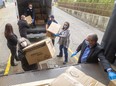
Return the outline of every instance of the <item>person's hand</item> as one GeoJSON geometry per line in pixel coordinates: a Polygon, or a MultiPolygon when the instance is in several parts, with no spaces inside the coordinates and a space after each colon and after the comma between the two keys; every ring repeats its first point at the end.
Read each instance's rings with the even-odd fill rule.
{"type": "Polygon", "coordinates": [[[109,71],[108,74],[109,80],[112,80],[116,79],[116,72],[112,71],[109,71]]]}
{"type": "Polygon", "coordinates": [[[59,36],[61,34],[54,34],[54,36],[59,36]]]}
{"type": "Polygon", "coordinates": [[[79,52],[76,51],[70,56],[73,57],[79,52]]]}

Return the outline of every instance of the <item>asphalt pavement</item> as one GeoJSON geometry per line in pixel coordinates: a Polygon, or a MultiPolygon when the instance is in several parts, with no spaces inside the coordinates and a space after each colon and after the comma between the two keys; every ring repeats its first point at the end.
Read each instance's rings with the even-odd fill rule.
{"type": "Polygon", "coordinates": [[[10,53],[9,49],[7,48],[7,44],[6,40],[4,36],[4,31],[6,23],[11,23],[13,27],[14,33],[18,35],[16,36],[19,36],[19,33],[17,27],[17,19],[16,15],[15,4],[13,3],[6,3],[6,8],[1,8],[0,11],[0,73],[4,72],[4,70],[6,66],[10,53]]]}

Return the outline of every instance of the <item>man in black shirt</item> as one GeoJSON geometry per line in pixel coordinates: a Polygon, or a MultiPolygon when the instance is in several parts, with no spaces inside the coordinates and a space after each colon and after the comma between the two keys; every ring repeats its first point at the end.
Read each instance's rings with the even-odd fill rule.
{"type": "Polygon", "coordinates": [[[27,38],[27,30],[29,27],[29,26],[24,15],[22,15],[21,18],[22,19],[18,21],[19,31],[21,37],[27,38]]]}
{"type": "Polygon", "coordinates": [[[28,8],[26,10],[25,15],[27,16],[31,16],[32,20],[32,22],[33,26],[37,26],[35,24],[35,12],[33,8],[32,4],[29,4],[28,8]]]}

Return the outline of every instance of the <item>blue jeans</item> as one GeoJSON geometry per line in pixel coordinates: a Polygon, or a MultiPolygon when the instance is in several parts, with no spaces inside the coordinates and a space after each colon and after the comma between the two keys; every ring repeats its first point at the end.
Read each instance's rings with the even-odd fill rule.
{"type": "Polygon", "coordinates": [[[64,49],[65,61],[66,62],[68,62],[68,49],[62,45],[59,46],[60,51],[59,55],[62,56],[63,56],[63,51],[64,49]]]}

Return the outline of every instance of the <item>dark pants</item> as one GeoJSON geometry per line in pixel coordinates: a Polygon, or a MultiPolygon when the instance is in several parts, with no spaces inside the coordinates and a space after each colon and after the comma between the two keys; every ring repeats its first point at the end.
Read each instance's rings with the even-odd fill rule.
{"type": "Polygon", "coordinates": [[[22,49],[19,49],[18,52],[18,57],[20,58],[21,64],[22,67],[24,71],[37,70],[38,69],[38,65],[36,64],[29,65],[25,56],[24,51],[23,53],[22,49]]]}
{"type": "Polygon", "coordinates": [[[34,27],[36,27],[35,20],[35,18],[33,23],[32,23],[34,27]]]}
{"type": "Polygon", "coordinates": [[[55,41],[53,38],[52,40],[53,46],[55,42],[55,41]]]}
{"type": "Polygon", "coordinates": [[[7,7],[5,5],[5,1],[3,1],[3,7],[7,7]]]}
{"type": "Polygon", "coordinates": [[[15,65],[14,60],[15,58],[18,62],[18,60],[16,52],[16,46],[14,46],[7,44],[9,49],[10,49],[11,53],[11,63],[10,61],[11,65],[11,66],[15,65]]]}
{"type": "Polygon", "coordinates": [[[63,51],[64,49],[65,61],[66,62],[68,62],[68,49],[62,45],[59,46],[60,51],[59,55],[62,56],[63,56],[63,51]]]}

